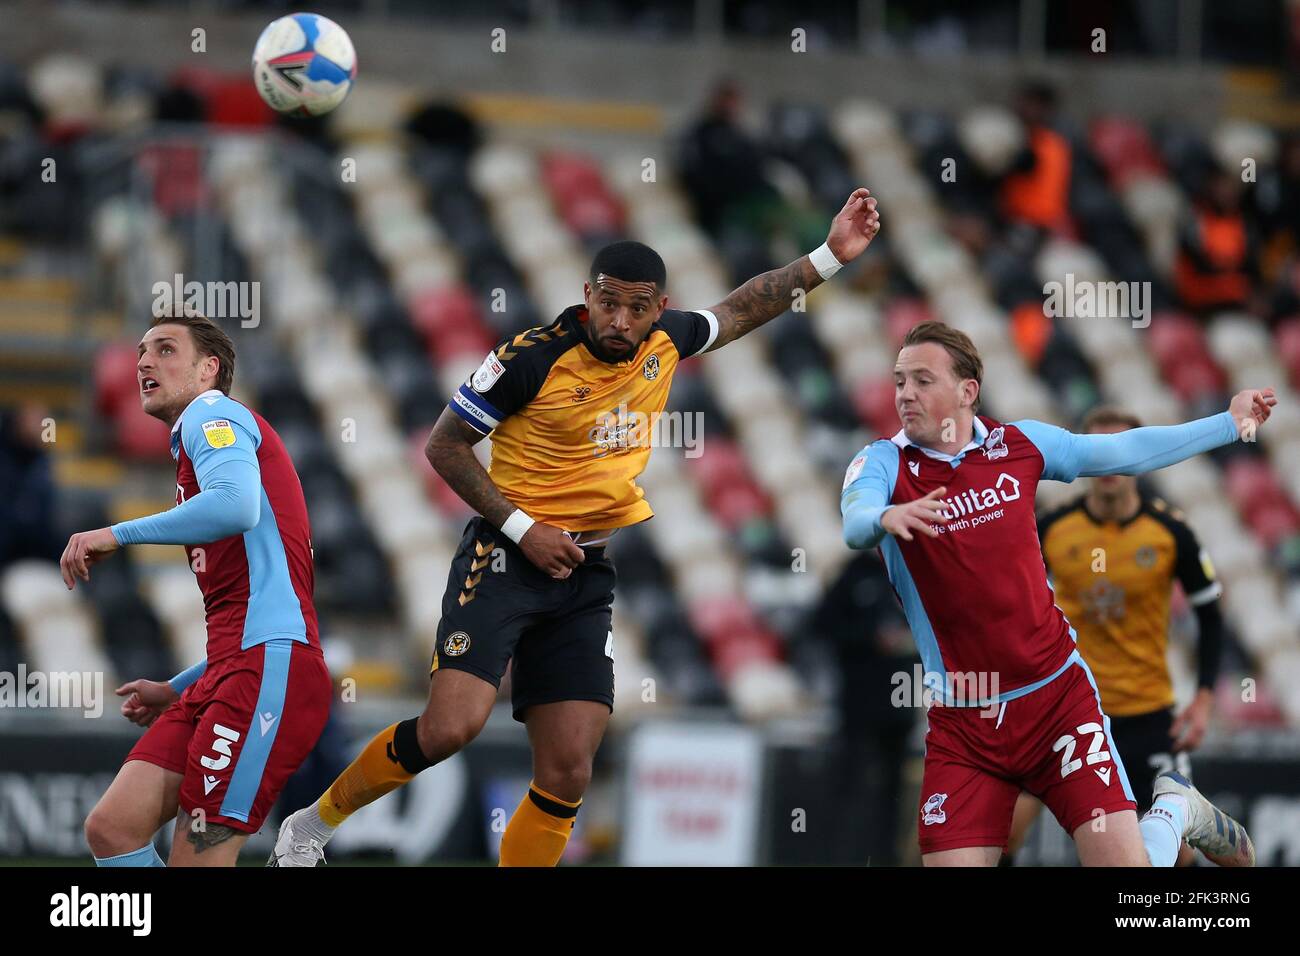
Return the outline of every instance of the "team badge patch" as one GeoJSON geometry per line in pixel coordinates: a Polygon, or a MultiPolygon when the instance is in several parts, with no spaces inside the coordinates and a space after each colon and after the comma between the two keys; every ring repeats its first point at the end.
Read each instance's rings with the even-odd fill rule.
{"type": "Polygon", "coordinates": [[[842,488],[842,490],[847,489],[860,475],[865,464],[866,459],[866,455],[860,455],[852,460],[846,472],[842,488]]]}
{"type": "Polygon", "coordinates": [[[922,808],[923,824],[927,826],[946,823],[946,812],[942,809],[944,801],[949,797],[946,793],[934,793],[926,800],[922,808]]]}
{"type": "Polygon", "coordinates": [[[659,361],[656,354],[651,354],[645,361],[643,365],[643,374],[646,379],[652,381],[657,378],[659,371],[659,361]]]}
{"type": "Polygon", "coordinates": [[[201,425],[206,441],[211,447],[219,449],[236,444],[236,435],[229,420],[211,420],[201,425]]]}
{"type": "Polygon", "coordinates": [[[1004,442],[1005,432],[1003,426],[998,426],[990,432],[982,449],[988,460],[992,461],[1007,456],[1009,452],[1004,442]]]}
{"type": "Polygon", "coordinates": [[[489,352],[483,363],[474,374],[471,379],[471,385],[474,390],[480,393],[487,392],[506,370],[493,352],[489,352]]]}
{"type": "Polygon", "coordinates": [[[443,651],[445,655],[453,657],[462,655],[468,651],[471,642],[468,633],[461,631],[457,631],[449,635],[444,642],[443,651]]]}

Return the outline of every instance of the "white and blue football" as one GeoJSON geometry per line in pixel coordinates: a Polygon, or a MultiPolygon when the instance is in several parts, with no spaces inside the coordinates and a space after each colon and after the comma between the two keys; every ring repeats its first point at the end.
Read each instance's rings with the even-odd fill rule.
{"type": "Polygon", "coordinates": [[[357,72],[356,53],[348,34],[335,22],[323,16],[310,13],[295,13],[276,20],[266,27],[257,41],[253,55],[253,75],[258,92],[270,107],[280,113],[301,116],[320,116],[336,108],[348,96],[357,72]]]}

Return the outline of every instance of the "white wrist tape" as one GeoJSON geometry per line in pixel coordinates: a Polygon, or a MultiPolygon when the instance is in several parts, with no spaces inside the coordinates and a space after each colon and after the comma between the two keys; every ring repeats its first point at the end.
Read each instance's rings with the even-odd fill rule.
{"type": "Polygon", "coordinates": [[[535,523],[534,519],[520,509],[515,509],[501,526],[502,532],[518,545],[524,535],[535,523]]]}
{"type": "Polygon", "coordinates": [[[842,268],[843,264],[838,261],[827,244],[823,244],[808,255],[816,270],[823,279],[829,279],[842,268]]]}

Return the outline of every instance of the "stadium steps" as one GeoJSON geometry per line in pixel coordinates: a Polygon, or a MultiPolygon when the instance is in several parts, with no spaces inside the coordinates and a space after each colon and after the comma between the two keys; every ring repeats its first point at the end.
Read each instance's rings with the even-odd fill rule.
{"type": "Polygon", "coordinates": [[[623,133],[664,134],[667,127],[663,109],[653,105],[599,100],[573,100],[549,97],[494,94],[475,94],[465,98],[463,102],[475,119],[511,128],[526,127],[564,128],[623,133]]]}
{"type": "Polygon", "coordinates": [[[1241,69],[1226,70],[1225,77],[1226,94],[1224,114],[1239,120],[1249,120],[1281,127],[1300,127],[1300,103],[1287,93],[1285,75],[1279,71],[1267,69],[1241,69]]]}

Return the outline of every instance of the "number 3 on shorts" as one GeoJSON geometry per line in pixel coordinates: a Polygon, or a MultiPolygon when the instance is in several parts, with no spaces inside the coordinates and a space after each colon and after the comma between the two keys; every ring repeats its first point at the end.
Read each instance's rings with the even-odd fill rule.
{"type": "MultiPolygon", "coordinates": [[[[1086,761],[1089,766],[1110,760],[1111,756],[1108,750],[1101,750],[1105,736],[1103,728],[1094,721],[1077,726],[1075,733],[1081,736],[1091,733],[1092,737],[1086,756],[1086,761]]],[[[1053,752],[1059,752],[1063,750],[1061,766],[1061,777],[1064,778],[1084,765],[1084,760],[1072,759],[1077,743],[1075,735],[1067,734],[1060,737],[1053,745],[1053,752]]]]}

